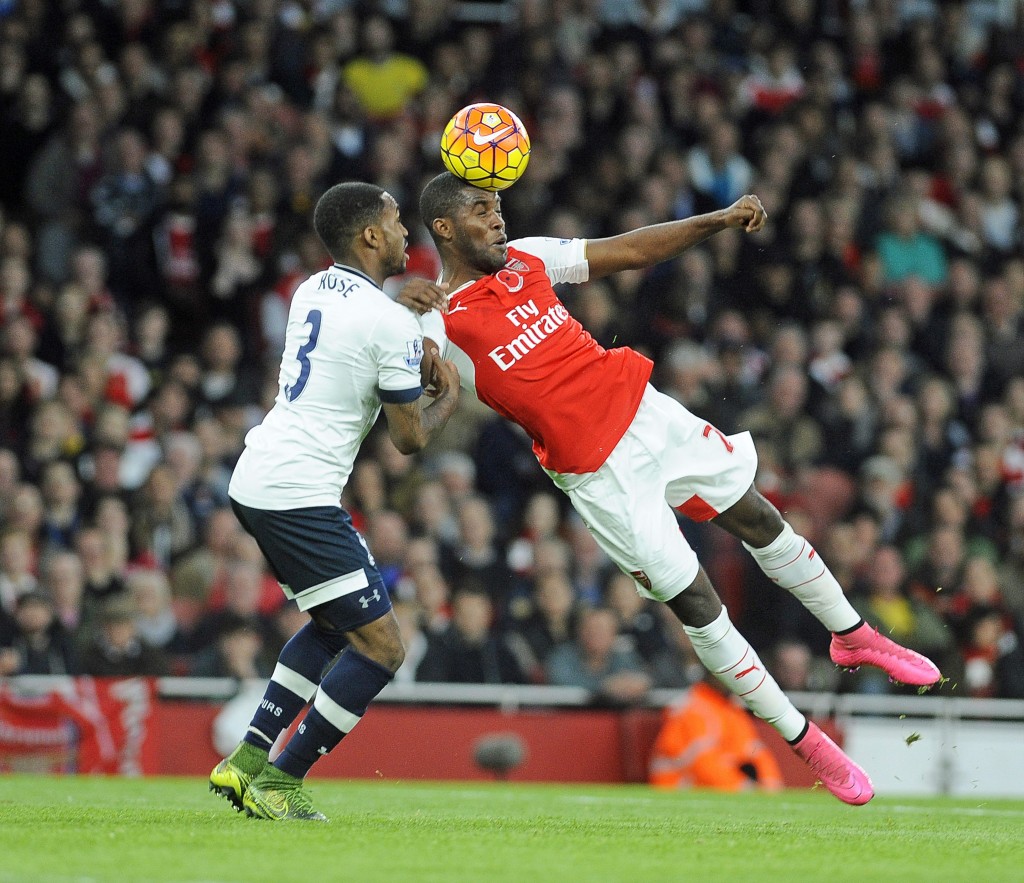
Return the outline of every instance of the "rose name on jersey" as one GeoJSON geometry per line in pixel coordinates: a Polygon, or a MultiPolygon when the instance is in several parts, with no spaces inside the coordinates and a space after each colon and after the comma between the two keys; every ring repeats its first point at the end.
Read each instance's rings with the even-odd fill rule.
{"type": "Polygon", "coordinates": [[[532,298],[524,303],[517,305],[507,312],[505,316],[518,332],[508,343],[496,347],[487,354],[503,372],[507,371],[547,339],[550,335],[559,330],[570,317],[569,311],[558,301],[542,313],[532,298]]]}
{"type": "Polygon", "coordinates": [[[322,273],[319,281],[318,290],[327,290],[336,291],[343,296],[347,298],[349,294],[359,287],[362,280],[335,274],[329,270],[322,273]]]}

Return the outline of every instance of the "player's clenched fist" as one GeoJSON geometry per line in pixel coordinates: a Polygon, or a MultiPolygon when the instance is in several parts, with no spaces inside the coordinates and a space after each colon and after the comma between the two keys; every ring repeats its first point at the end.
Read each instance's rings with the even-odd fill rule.
{"type": "Polygon", "coordinates": [[[429,378],[424,390],[425,394],[432,398],[439,398],[445,395],[458,397],[460,389],[460,375],[456,366],[452,361],[442,359],[436,346],[430,344],[429,348],[425,347],[427,355],[429,355],[429,378]]]}
{"type": "Polygon", "coordinates": [[[747,232],[757,232],[762,229],[767,219],[767,214],[759,198],[751,193],[743,196],[726,210],[726,222],[728,227],[741,227],[747,232]]]}

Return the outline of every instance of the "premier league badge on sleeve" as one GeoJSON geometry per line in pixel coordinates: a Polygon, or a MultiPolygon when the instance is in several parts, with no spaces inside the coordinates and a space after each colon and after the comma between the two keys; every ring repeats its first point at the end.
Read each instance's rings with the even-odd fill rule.
{"type": "Polygon", "coordinates": [[[421,364],[423,353],[423,340],[420,338],[406,342],[407,354],[405,357],[405,361],[410,368],[417,368],[421,364]]]}

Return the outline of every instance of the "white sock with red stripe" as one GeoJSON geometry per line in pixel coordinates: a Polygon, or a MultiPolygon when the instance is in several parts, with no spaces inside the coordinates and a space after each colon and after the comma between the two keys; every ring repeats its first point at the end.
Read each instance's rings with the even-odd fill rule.
{"type": "Polygon", "coordinates": [[[744,544],[768,578],[792,594],[831,632],[840,632],[850,629],[862,621],[860,616],[845,597],[841,586],[808,541],[796,533],[789,523],[785,523],[782,533],[769,545],[759,550],[744,544]]]}
{"type": "Polygon", "coordinates": [[[796,739],[804,730],[806,719],[792,704],[766,669],[747,641],[732,624],[724,606],[718,618],[705,627],[697,628],[686,626],[684,628],[699,659],[729,690],[740,698],[753,714],[771,724],[788,742],[796,739]]]}

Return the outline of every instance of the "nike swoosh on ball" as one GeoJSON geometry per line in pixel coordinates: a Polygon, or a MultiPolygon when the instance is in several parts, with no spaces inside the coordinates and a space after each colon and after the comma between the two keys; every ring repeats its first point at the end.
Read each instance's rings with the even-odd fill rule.
{"type": "Polygon", "coordinates": [[[513,127],[509,126],[502,129],[482,137],[478,132],[472,132],[473,140],[476,145],[485,145],[495,140],[511,131],[513,127]]]}

